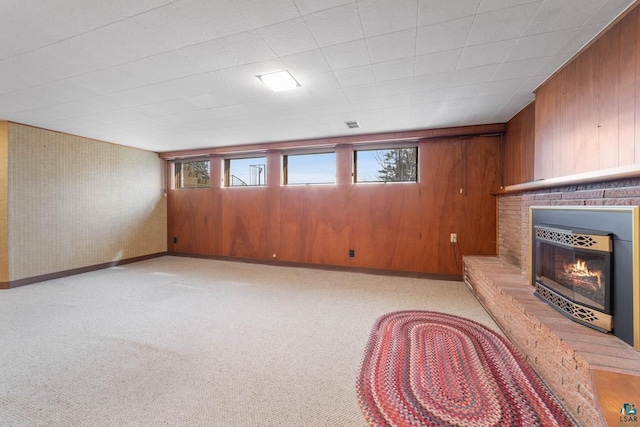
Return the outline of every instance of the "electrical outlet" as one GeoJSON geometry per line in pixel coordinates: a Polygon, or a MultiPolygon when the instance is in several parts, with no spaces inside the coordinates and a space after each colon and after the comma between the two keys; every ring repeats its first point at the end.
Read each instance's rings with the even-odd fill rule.
{"type": "Polygon", "coordinates": [[[450,239],[451,243],[456,243],[457,241],[457,233],[451,233],[450,235],[450,239]]]}
{"type": "Polygon", "coordinates": [[[355,257],[355,250],[351,249],[349,251],[349,257],[355,257]]]}

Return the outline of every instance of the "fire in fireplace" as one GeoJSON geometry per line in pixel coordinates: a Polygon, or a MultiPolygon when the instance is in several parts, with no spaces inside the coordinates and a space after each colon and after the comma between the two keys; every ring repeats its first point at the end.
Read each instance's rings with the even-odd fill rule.
{"type": "Polygon", "coordinates": [[[535,295],[549,303],[556,309],[574,320],[604,332],[610,332],[612,328],[612,311],[610,286],[612,245],[611,236],[606,232],[590,230],[568,229],[552,225],[541,224],[534,227],[534,250],[535,295]]]}

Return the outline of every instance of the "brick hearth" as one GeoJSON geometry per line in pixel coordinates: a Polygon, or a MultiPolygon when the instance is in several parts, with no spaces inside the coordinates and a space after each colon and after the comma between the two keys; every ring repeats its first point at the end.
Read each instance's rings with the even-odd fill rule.
{"type": "Polygon", "coordinates": [[[533,295],[533,288],[521,274],[520,269],[497,257],[469,256],[464,258],[466,283],[493,317],[508,338],[522,351],[530,364],[580,426],[616,425],[622,403],[638,403],[640,379],[640,353],[613,335],[599,332],[570,320],[533,295]],[[611,378],[615,378],[615,384],[610,384],[611,378]],[[607,388],[597,384],[609,384],[607,388]]]}

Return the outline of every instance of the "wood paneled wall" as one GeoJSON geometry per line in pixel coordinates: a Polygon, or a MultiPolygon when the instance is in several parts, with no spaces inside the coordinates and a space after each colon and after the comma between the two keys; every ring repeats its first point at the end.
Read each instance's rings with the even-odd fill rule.
{"type": "Polygon", "coordinates": [[[224,188],[220,186],[222,156],[212,154],[212,187],[207,189],[168,190],[169,250],[177,253],[254,259],[266,261],[273,260],[296,263],[344,266],[414,272],[458,275],[462,273],[461,255],[470,254],[496,254],[496,200],[490,193],[501,187],[501,136],[420,140],[419,145],[419,183],[351,184],[352,144],[337,144],[337,185],[281,186],[280,168],[282,151],[272,148],[267,153],[269,179],[266,187],[242,188],[224,188]],[[450,243],[450,233],[457,233],[458,244],[450,243]],[[355,250],[355,257],[349,258],[349,249],[355,250]]]}
{"type": "Polygon", "coordinates": [[[504,185],[508,185],[521,184],[525,182],[533,181],[533,157],[535,141],[535,103],[533,102],[524,108],[507,123],[507,132],[504,137],[504,185]]]}
{"type": "Polygon", "coordinates": [[[534,180],[553,178],[625,166],[640,163],[640,84],[637,79],[640,74],[640,13],[637,6],[548,81],[540,87],[536,94],[535,109],[535,161],[534,180]]]}

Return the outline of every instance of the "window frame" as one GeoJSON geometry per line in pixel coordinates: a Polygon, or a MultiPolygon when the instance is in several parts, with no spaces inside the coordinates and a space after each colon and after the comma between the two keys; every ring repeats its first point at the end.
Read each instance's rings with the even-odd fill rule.
{"type": "Polygon", "coordinates": [[[224,188],[259,188],[268,186],[267,178],[268,156],[264,153],[257,153],[254,155],[248,154],[222,157],[223,187],[224,188]],[[231,174],[231,161],[236,160],[250,160],[252,159],[264,159],[264,163],[261,164],[264,166],[264,178],[262,184],[255,184],[237,185],[231,185],[232,177],[235,176],[231,174]]]}
{"type": "Polygon", "coordinates": [[[322,149],[300,150],[289,150],[282,153],[282,185],[289,186],[330,185],[337,185],[337,176],[338,172],[337,167],[337,155],[335,147],[323,147],[322,149]],[[288,159],[291,156],[321,155],[323,154],[334,154],[334,178],[333,182],[320,182],[298,183],[289,183],[288,159]]]}
{"type": "Polygon", "coordinates": [[[188,190],[207,189],[211,188],[212,179],[211,174],[211,159],[208,155],[207,157],[199,157],[175,159],[172,162],[172,179],[171,188],[175,190],[188,190]],[[205,185],[185,186],[184,181],[184,165],[197,162],[207,162],[208,166],[207,170],[208,174],[208,181],[205,185]]]}
{"type": "Polygon", "coordinates": [[[380,144],[369,144],[353,145],[352,171],[353,183],[356,184],[410,184],[414,183],[416,184],[420,182],[419,154],[420,152],[418,140],[413,140],[409,141],[388,142],[380,144]],[[397,149],[415,149],[415,167],[416,171],[414,180],[390,181],[379,180],[371,181],[358,181],[358,158],[357,153],[360,151],[372,151],[395,150],[397,149]]]}

